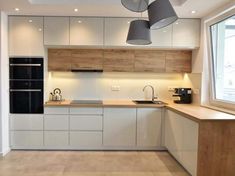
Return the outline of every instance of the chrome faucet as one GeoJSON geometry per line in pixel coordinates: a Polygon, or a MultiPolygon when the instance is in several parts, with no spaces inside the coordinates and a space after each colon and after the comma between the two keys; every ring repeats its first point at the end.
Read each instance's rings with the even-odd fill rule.
{"type": "Polygon", "coordinates": [[[151,85],[146,85],[143,89],[144,92],[146,88],[149,87],[152,89],[152,101],[153,101],[158,98],[154,96],[156,95],[155,94],[154,87],[151,85]]]}

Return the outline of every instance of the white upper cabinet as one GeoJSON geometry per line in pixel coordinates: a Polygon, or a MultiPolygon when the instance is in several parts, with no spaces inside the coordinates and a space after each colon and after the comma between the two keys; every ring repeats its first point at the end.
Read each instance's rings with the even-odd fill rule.
{"type": "Polygon", "coordinates": [[[104,27],[104,18],[85,18],[75,17],[71,17],[70,20],[70,45],[81,45],[85,46],[87,45],[102,46],[103,44],[103,39],[104,33],[103,35],[104,27]]]}
{"type": "Polygon", "coordinates": [[[173,26],[171,25],[168,26],[161,29],[155,30],[151,30],[151,36],[152,44],[150,45],[149,46],[161,48],[171,48],[172,46],[172,30],[173,26]]]}
{"type": "Polygon", "coordinates": [[[43,17],[26,17],[14,16],[10,16],[9,19],[9,55],[12,56],[42,56],[44,55],[43,36],[43,17]]]}
{"type": "Polygon", "coordinates": [[[105,18],[105,46],[133,46],[126,43],[126,41],[129,29],[130,23],[130,22],[135,19],[131,18],[105,18]]]}
{"type": "Polygon", "coordinates": [[[173,40],[173,47],[176,48],[198,48],[200,45],[200,19],[180,19],[173,23],[173,32],[172,36],[173,40]]]}
{"type": "Polygon", "coordinates": [[[69,45],[69,25],[69,17],[44,17],[44,44],[47,45],[69,45]]]}

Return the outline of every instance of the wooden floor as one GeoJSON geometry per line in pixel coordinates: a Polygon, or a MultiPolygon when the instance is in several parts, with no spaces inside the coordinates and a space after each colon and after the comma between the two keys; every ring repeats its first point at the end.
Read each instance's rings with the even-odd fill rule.
{"type": "Polygon", "coordinates": [[[51,151],[13,151],[3,158],[0,159],[0,176],[190,176],[185,171],[168,153],[164,152],[81,152],[71,151],[67,152],[61,151],[57,152],[51,151]]]}

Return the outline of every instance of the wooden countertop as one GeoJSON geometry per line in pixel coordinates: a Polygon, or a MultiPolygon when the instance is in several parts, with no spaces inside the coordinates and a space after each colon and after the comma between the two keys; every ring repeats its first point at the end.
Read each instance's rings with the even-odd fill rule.
{"type": "Polygon", "coordinates": [[[80,107],[122,107],[126,108],[131,107],[142,108],[146,107],[147,108],[160,108],[165,107],[170,110],[177,112],[197,122],[204,121],[208,121],[215,120],[213,121],[230,120],[235,120],[235,115],[233,115],[226,113],[214,110],[196,105],[190,104],[176,104],[170,101],[163,101],[167,103],[166,105],[148,104],[136,104],[130,100],[105,100],[104,99],[103,104],[71,104],[71,100],[64,100],[66,101],[58,102],[52,102],[50,101],[45,103],[45,107],[58,106],[80,107]]]}
{"type": "Polygon", "coordinates": [[[198,105],[186,104],[181,104],[167,103],[169,104],[165,107],[168,109],[179,113],[195,121],[199,121],[197,122],[204,121],[208,121],[212,120],[216,121],[225,120],[235,120],[235,115],[230,114],[218,111],[204,107],[198,105]]]}
{"type": "Polygon", "coordinates": [[[56,102],[50,101],[46,102],[44,106],[46,107],[55,106],[61,106],[78,107],[127,107],[125,108],[132,107],[139,107],[159,108],[165,107],[165,105],[151,104],[136,104],[130,100],[103,100],[103,104],[71,104],[71,102],[70,100],[66,100],[61,102],[56,102]]]}

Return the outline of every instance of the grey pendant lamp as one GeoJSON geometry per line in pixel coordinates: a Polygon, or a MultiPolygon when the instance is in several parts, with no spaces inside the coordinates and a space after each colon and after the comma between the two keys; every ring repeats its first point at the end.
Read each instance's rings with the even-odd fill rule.
{"type": "Polygon", "coordinates": [[[135,20],[130,23],[129,32],[128,31],[127,41],[125,41],[129,44],[136,45],[148,45],[152,43],[151,40],[150,30],[149,26],[149,22],[146,20],[142,20],[138,19],[140,20],[135,20]]]}
{"type": "Polygon", "coordinates": [[[122,5],[129,10],[135,12],[145,12],[143,11],[147,10],[149,2],[149,0],[121,0],[122,5]]]}
{"type": "Polygon", "coordinates": [[[178,19],[178,17],[169,0],[155,0],[155,1],[151,3],[148,7],[148,12],[150,27],[150,29],[159,29],[169,25],[174,22],[178,19]]]}

